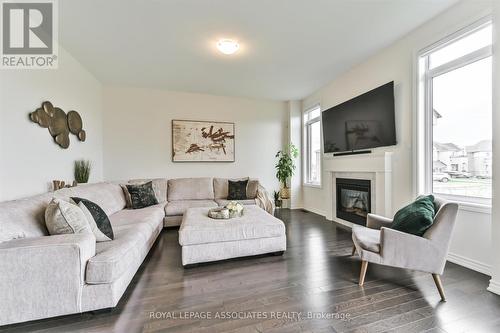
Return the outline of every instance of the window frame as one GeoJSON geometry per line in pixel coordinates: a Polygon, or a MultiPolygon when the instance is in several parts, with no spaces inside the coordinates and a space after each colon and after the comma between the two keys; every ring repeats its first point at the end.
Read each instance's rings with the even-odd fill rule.
{"type": "Polygon", "coordinates": [[[319,122],[320,130],[320,141],[322,140],[322,124],[321,113],[322,111],[319,103],[311,106],[303,110],[302,115],[303,141],[303,152],[302,150],[303,160],[302,158],[304,172],[303,183],[304,186],[318,188],[322,188],[323,177],[322,172],[322,166],[323,146],[320,142],[320,149],[319,172],[319,182],[314,182],[310,181],[311,169],[310,157],[312,153],[311,150],[311,131],[310,129],[312,124],[319,122]],[[307,115],[315,110],[319,110],[319,115],[316,117],[311,119],[305,120],[307,115]]]}
{"type": "MultiPolygon", "coordinates": [[[[491,44],[464,55],[431,69],[429,61],[429,55],[449,45],[466,37],[475,32],[493,24],[491,16],[487,16],[435,43],[417,53],[416,63],[417,65],[417,110],[415,119],[416,125],[416,160],[414,164],[416,171],[416,194],[430,193],[435,194],[433,191],[433,79],[436,77],[469,65],[478,61],[483,60],[493,55],[493,45],[491,44]]],[[[457,202],[463,205],[487,210],[491,208],[491,198],[485,198],[448,194],[435,193],[437,196],[457,202]]]]}

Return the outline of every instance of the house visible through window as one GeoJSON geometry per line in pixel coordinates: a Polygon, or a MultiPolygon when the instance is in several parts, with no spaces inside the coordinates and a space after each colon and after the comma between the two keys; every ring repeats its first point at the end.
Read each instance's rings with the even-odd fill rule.
{"type": "Polygon", "coordinates": [[[420,71],[423,82],[421,91],[425,114],[422,118],[425,130],[418,133],[424,136],[423,158],[425,158],[425,191],[467,202],[488,203],[492,195],[491,179],[492,175],[492,31],[491,22],[485,22],[428,51],[419,58],[420,71]]]}
{"type": "Polygon", "coordinates": [[[305,184],[319,186],[321,183],[321,114],[320,105],[304,111],[304,150],[303,154],[304,158],[305,180],[305,184]]]}

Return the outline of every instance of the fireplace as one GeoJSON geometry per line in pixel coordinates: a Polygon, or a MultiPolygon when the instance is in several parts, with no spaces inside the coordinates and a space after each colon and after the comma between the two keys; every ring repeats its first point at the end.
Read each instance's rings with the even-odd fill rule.
{"type": "Polygon", "coordinates": [[[336,178],[336,198],[336,214],[338,218],[365,226],[367,214],[371,212],[371,180],[340,178],[336,178]]]}

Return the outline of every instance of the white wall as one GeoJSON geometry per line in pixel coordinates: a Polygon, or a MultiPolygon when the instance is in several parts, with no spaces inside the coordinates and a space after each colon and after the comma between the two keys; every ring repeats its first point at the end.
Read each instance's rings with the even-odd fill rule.
{"type": "Polygon", "coordinates": [[[61,47],[59,47],[59,68],[54,70],[2,70],[0,76],[0,201],[41,193],[49,190],[52,179],[59,179],[71,182],[73,178],[73,161],[82,158],[92,160],[93,166],[91,181],[98,181],[102,179],[102,143],[101,84],[78,62],[61,47]],[[65,111],[76,110],[81,114],[87,135],[86,143],[79,142],[75,136],[71,135],[71,143],[69,149],[62,149],[54,142],[47,129],[39,127],[36,123],[31,122],[28,117],[29,113],[40,107],[42,102],[48,100],[65,111]]]}
{"type": "Polygon", "coordinates": [[[302,185],[303,173],[301,160],[302,162],[302,118],[301,101],[290,101],[287,103],[288,111],[288,141],[296,146],[300,153],[295,162],[296,169],[294,174],[290,180],[291,195],[290,204],[290,208],[295,209],[303,208],[302,197],[303,188],[302,185]]]}
{"type": "Polygon", "coordinates": [[[273,101],[248,99],[189,93],[134,88],[106,87],[104,91],[104,173],[107,180],[121,180],[133,178],[165,177],[169,178],[184,177],[218,176],[223,177],[237,177],[248,176],[258,178],[270,190],[279,189],[279,185],[275,177],[275,153],[283,147],[287,139],[287,114],[286,103],[273,101]],[[235,163],[172,163],[171,124],[172,119],[222,121],[235,122],[235,163]]]}
{"type": "MultiPolygon", "coordinates": [[[[417,52],[491,12],[491,1],[464,1],[420,27],[402,39],[347,72],[323,88],[303,100],[303,107],[306,108],[319,102],[323,110],[338,104],[390,81],[395,81],[396,126],[398,145],[390,149],[382,148],[374,151],[394,151],[393,168],[392,206],[395,211],[412,200],[416,192],[413,185],[413,129],[415,78],[415,64],[417,52]]],[[[464,264],[473,263],[484,271],[489,271],[491,246],[489,235],[491,223],[491,214],[482,212],[460,211],[451,247],[451,259],[464,264]]],[[[304,208],[326,216],[332,207],[332,193],[326,183],[321,189],[304,187],[303,196],[304,208]]],[[[335,159],[324,159],[322,164],[335,163],[335,159]]]]}
{"type": "Polygon", "coordinates": [[[497,173],[500,168],[496,167],[500,164],[500,132],[498,129],[500,125],[500,2],[496,1],[494,6],[493,17],[494,22],[493,37],[493,117],[492,121],[496,129],[493,133],[493,165],[496,166],[493,170],[493,192],[492,227],[491,231],[492,245],[491,253],[497,255],[492,255],[492,277],[488,289],[493,292],[500,294],[500,256],[496,254],[500,253],[500,178],[497,173]]]}

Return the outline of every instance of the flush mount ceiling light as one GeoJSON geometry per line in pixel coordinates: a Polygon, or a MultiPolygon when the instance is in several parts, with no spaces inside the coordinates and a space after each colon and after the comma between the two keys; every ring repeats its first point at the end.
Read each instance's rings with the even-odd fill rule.
{"type": "Polygon", "coordinates": [[[237,41],[230,39],[221,39],[217,42],[217,46],[218,50],[224,54],[229,55],[233,54],[239,49],[239,45],[237,41]]]}

